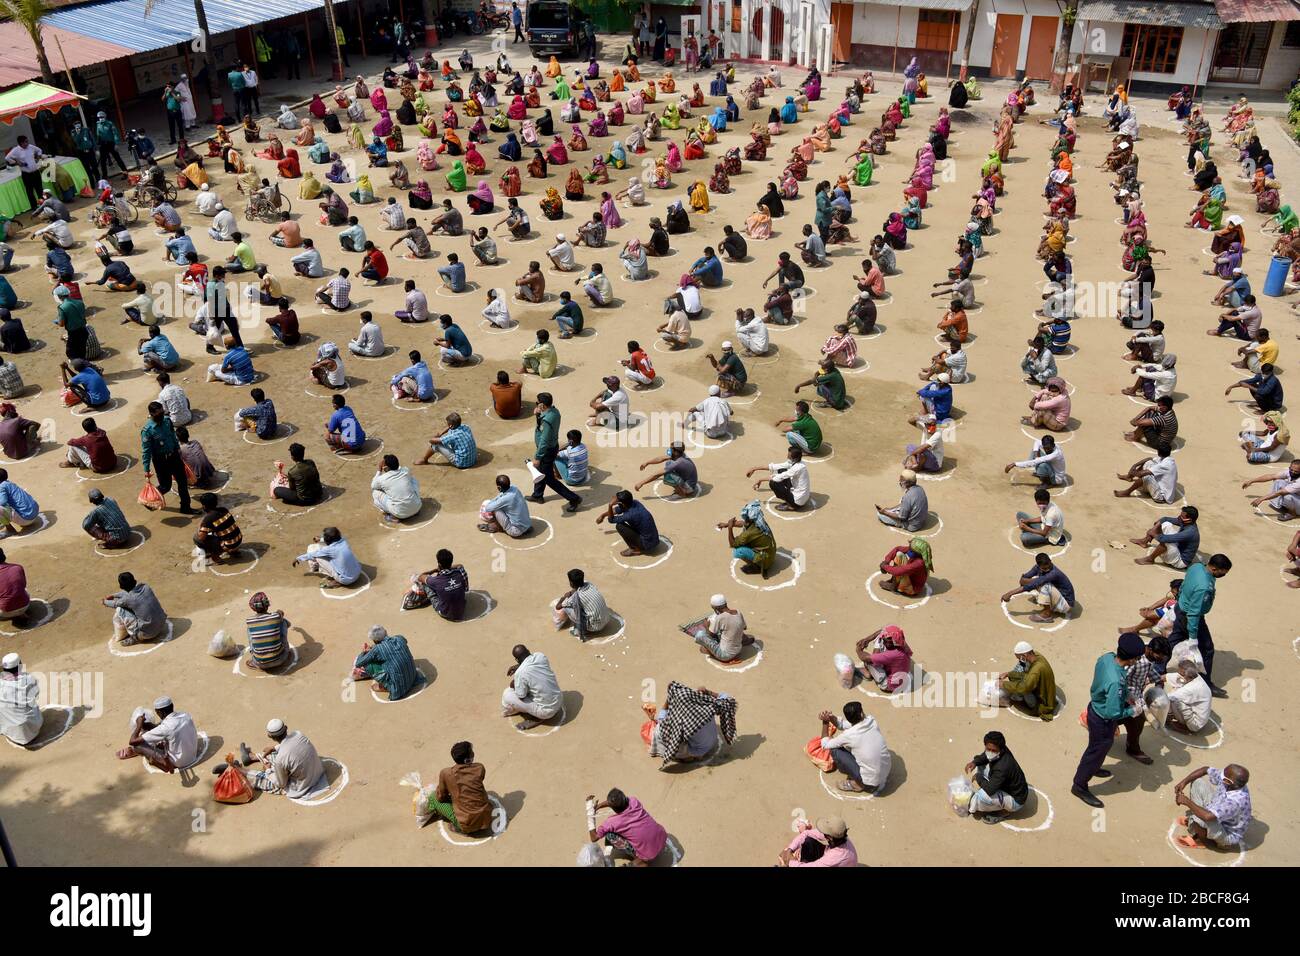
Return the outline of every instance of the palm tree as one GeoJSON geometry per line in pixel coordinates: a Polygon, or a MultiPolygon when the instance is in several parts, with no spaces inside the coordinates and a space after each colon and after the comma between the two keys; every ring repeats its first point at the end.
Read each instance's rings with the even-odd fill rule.
{"type": "Polygon", "coordinates": [[[54,84],[54,78],[44,46],[42,32],[42,18],[51,11],[42,0],[0,0],[0,11],[11,20],[20,24],[30,37],[35,50],[43,82],[47,84],[54,84]]]}
{"type": "Polygon", "coordinates": [[[330,48],[333,52],[332,59],[332,77],[337,82],[341,82],[344,78],[342,52],[338,42],[338,26],[332,0],[324,0],[324,9],[327,29],[329,33],[330,48]]]}
{"type": "MultiPolygon", "coordinates": [[[[210,32],[203,0],[193,0],[194,9],[199,33],[191,47],[201,53],[206,81],[206,88],[213,111],[213,121],[218,122],[224,112],[224,106],[218,82],[217,68],[210,49],[210,32]]],[[[149,16],[157,0],[145,0],[144,17],[149,16]]],[[[24,2],[40,2],[40,0],[24,0],[24,2]]],[[[0,0],[1,4],[9,0],[0,0]]]]}

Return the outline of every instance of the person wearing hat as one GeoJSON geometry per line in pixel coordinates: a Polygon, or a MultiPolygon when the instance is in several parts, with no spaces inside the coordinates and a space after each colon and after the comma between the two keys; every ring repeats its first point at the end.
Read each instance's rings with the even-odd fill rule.
{"type": "Polygon", "coordinates": [[[368,641],[363,645],[362,652],[355,658],[351,676],[354,681],[373,679],[379,689],[387,692],[389,701],[396,701],[405,698],[415,686],[423,681],[423,677],[417,669],[406,639],[401,635],[390,635],[385,628],[379,625],[370,627],[368,641]]]}
{"type": "Polygon", "coordinates": [[[92,507],[83,519],[82,526],[83,530],[105,549],[113,549],[125,547],[130,540],[131,530],[129,522],[115,500],[106,496],[98,489],[92,489],[88,494],[88,499],[92,507]]]}
{"type": "Polygon", "coordinates": [[[30,674],[23,671],[22,662],[17,653],[8,653],[0,663],[0,734],[17,745],[25,745],[34,740],[42,729],[43,719],[39,703],[40,689],[39,682],[30,674]]]}
{"type": "Polygon", "coordinates": [[[117,579],[120,590],[105,597],[102,602],[104,606],[114,608],[113,620],[114,636],[120,646],[125,647],[164,636],[168,628],[168,618],[152,588],[143,582],[138,582],[130,572],[121,572],[117,579]]]}
{"type": "Polygon", "coordinates": [[[730,423],[733,412],[729,403],[721,397],[721,388],[716,384],[709,386],[707,398],[688,410],[684,419],[684,426],[703,428],[705,435],[710,438],[719,440],[731,437],[731,428],[730,423]]]}
{"type": "Polygon", "coordinates": [[[1045,624],[1053,622],[1057,614],[1067,618],[1075,606],[1075,593],[1072,583],[1062,570],[1054,565],[1050,557],[1040,551],[1035,557],[1035,564],[1020,577],[1016,588],[1001,595],[1000,600],[1004,604],[1020,593],[1030,594],[1030,601],[1042,609],[1029,616],[1034,623],[1045,624]]]}
{"type": "Polygon", "coordinates": [[[779,854],[777,866],[786,867],[858,867],[858,860],[855,847],[847,838],[848,829],[843,819],[837,816],[828,816],[817,819],[815,826],[804,819],[797,822],[797,834],[788,846],[779,854]]]}
{"type": "Polygon", "coordinates": [[[711,613],[692,631],[688,631],[702,652],[710,654],[714,659],[724,663],[732,662],[738,659],[744,646],[754,643],[754,638],[746,633],[746,621],[741,611],[730,608],[725,595],[718,593],[710,598],[711,613]]]}
{"type": "Polygon", "coordinates": [[[747,371],[739,356],[735,352],[731,341],[722,341],[721,346],[721,357],[719,358],[710,353],[705,356],[717,373],[716,385],[720,388],[722,397],[729,398],[743,390],[747,382],[747,371]]]}
{"type": "Polygon", "coordinates": [[[593,427],[602,425],[617,431],[629,425],[629,399],[617,376],[610,375],[602,378],[603,390],[595,395],[589,403],[592,414],[588,419],[587,424],[593,427]]]}
{"type": "Polygon", "coordinates": [[[699,493],[698,473],[695,461],[687,457],[684,442],[675,440],[666,451],[664,456],[653,458],[641,464],[639,470],[643,471],[652,466],[663,466],[661,468],[637,483],[633,489],[638,491],[646,485],[662,479],[671,489],[671,495],[677,498],[690,498],[699,493]]]}
{"type": "MultiPolygon", "coordinates": [[[[307,737],[298,731],[290,732],[282,719],[274,718],[266,726],[266,733],[274,745],[254,756],[242,741],[239,749],[244,768],[259,762],[261,769],[243,771],[248,783],[256,790],[298,799],[313,796],[325,790],[330,785],[323,764],[315,747],[307,737]]],[[[218,765],[213,772],[223,772],[224,766],[218,765]]]]}
{"type": "Polygon", "coordinates": [[[511,680],[501,696],[502,717],[524,715],[524,719],[515,726],[521,730],[531,729],[559,714],[563,705],[563,700],[557,677],[546,655],[539,652],[531,652],[524,644],[516,644],[510,652],[516,663],[506,671],[511,680]]]}
{"type": "Polygon", "coordinates": [[[1113,743],[1118,723],[1141,714],[1144,708],[1142,697],[1130,700],[1127,688],[1127,672],[1146,653],[1146,646],[1138,634],[1130,632],[1120,635],[1116,651],[1103,654],[1096,661],[1089,702],[1083,720],[1088,733],[1088,742],[1074,775],[1071,793],[1091,807],[1100,808],[1105,805],[1090,789],[1091,778],[1109,778],[1113,773],[1101,767],[1113,743]]]}
{"type": "Polygon", "coordinates": [[[972,815],[987,814],[986,821],[994,822],[1003,816],[1020,810],[1028,796],[1030,789],[1023,771],[1008,747],[1004,735],[998,731],[990,731],[983,736],[984,749],[965,766],[965,773],[974,790],[967,808],[972,815]]]}
{"type": "Polygon", "coordinates": [[[117,149],[117,145],[121,142],[120,134],[115,124],[109,120],[106,112],[98,111],[96,119],[95,134],[98,147],[98,158],[100,167],[105,177],[109,176],[109,159],[115,161],[124,175],[128,170],[117,149]]]}
{"type": "Polygon", "coordinates": [[[925,524],[929,518],[928,499],[925,490],[918,485],[916,472],[910,469],[905,469],[900,472],[898,481],[902,492],[899,504],[891,509],[875,505],[878,519],[881,523],[913,532],[919,531],[925,524]]]}
{"type": "Polygon", "coordinates": [[[187,769],[197,761],[200,755],[197,729],[190,714],[175,711],[171,697],[163,696],[154,701],[152,708],[158,720],[154,721],[147,720],[148,711],[142,707],[137,709],[132,719],[132,729],[128,744],[116,753],[118,759],[125,760],[140,756],[156,769],[168,774],[187,769]]]}
{"type": "MultiPolygon", "coordinates": [[[[781,501],[775,506],[778,511],[788,511],[799,510],[808,505],[811,499],[811,488],[810,477],[807,465],[802,462],[803,452],[797,445],[791,444],[787,446],[787,460],[783,462],[773,462],[765,466],[756,466],[747,470],[746,477],[752,477],[756,472],[767,471],[772,475],[767,487],[781,501]]],[[[763,481],[754,482],[753,490],[757,491],[761,489],[763,481]]]]}
{"type": "Polygon", "coordinates": [[[567,239],[564,233],[557,233],[555,239],[555,245],[546,251],[546,255],[557,272],[570,272],[575,270],[576,263],[573,245],[567,239]]]}
{"type": "Polygon", "coordinates": [[[1056,708],[1056,687],[1053,669],[1047,659],[1035,650],[1030,642],[1021,640],[1013,649],[1017,664],[1012,670],[998,675],[999,691],[998,706],[1020,704],[1029,711],[1036,712],[1042,721],[1052,721],[1056,708]]]}

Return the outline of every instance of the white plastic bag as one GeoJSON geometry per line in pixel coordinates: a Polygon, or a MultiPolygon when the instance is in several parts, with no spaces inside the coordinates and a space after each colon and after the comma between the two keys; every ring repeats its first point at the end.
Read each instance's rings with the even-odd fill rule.
{"type": "Polygon", "coordinates": [[[1152,726],[1159,729],[1164,727],[1170,708],[1170,702],[1166,692],[1163,688],[1157,685],[1151,685],[1145,690],[1143,699],[1146,707],[1145,716],[1152,726]]]}
{"type": "Polygon", "coordinates": [[[1204,661],[1197,642],[1189,639],[1185,641],[1181,641],[1173,647],[1170,660],[1165,668],[1168,673],[1175,673],[1183,660],[1192,660],[1201,676],[1205,674],[1204,661]]]}
{"type": "Polygon", "coordinates": [[[223,629],[217,631],[211,639],[208,648],[208,653],[212,656],[218,658],[228,658],[238,652],[233,638],[223,629]]]}
{"type": "Polygon", "coordinates": [[[841,685],[844,689],[848,689],[852,688],[856,674],[854,665],[851,659],[847,655],[840,653],[834,655],[834,666],[838,676],[841,685]]]}
{"type": "Polygon", "coordinates": [[[1001,689],[999,680],[988,680],[982,686],[978,698],[978,702],[981,706],[990,707],[999,707],[1009,702],[1010,696],[1001,689]]]}
{"type": "Polygon", "coordinates": [[[586,843],[577,853],[576,866],[589,868],[600,867],[607,867],[609,863],[600,845],[596,843],[586,843]]]}
{"type": "Polygon", "coordinates": [[[422,828],[437,815],[429,806],[429,798],[436,789],[436,784],[424,786],[419,772],[415,771],[407,774],[399,783],[403,786],[410,786],[415,788],[416,792],[412,799],[412,808],[416,819],[417,829],[422,828]]]}
{"type": "Polygon", "coordinates": [[[969,806],[973,793],[970,782],[964,777],[954,777],[947,783],[947,796],[950,807],[960,817],[969,816],[969,806]]]}

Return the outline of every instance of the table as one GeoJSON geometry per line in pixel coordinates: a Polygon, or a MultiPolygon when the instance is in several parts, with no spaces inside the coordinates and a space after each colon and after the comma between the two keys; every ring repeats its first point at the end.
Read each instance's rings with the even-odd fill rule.
{"type": "MultiPolygon", "coordinates": [[[[0,172],[0,214],[12,218],[30,210],[32,207],[22,182],[19,170],[15,167],[4,167],[0,172]]],[[[89,184],[89,177],[80,159],[75,157],[55,156],[54,161],[69,174],[79,192],[89,184]]],[[[44,181],[44,186],[54,192],[54,183],[47,177],[44,181]]]]}

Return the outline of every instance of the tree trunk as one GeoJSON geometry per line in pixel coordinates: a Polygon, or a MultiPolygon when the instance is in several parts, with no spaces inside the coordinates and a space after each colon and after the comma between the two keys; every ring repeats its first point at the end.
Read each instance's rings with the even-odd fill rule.
{"type": "Polygon", "coordinates": [[[324,0],[325,19],[329,36],[329,44],[332,51],[332,78],[336,83],[344,81],[344,71],[342,55],[337,36],[337,23],[332,0],[324,0]]]}
{"type": "Polygon", "coordinates": [[[1066,0],[1066,5],[1061,24],[1061,37],[1054,58],[1051,88],[1058,92],[1063,89],[1069,68],[1069,54],[1074,28],[1077,22],[1078,0],[1066,0]]]}
{"type": "Polygon", "coordinates": [[[52,70],[44,47],[43,40],[38,29],[37,33],[33,36],[33,40],[43,83],[47,85],[56,85],[55,77],[52,70]]]}
{"type": "Polygon", "coordinates": [[[193,0],[196,19],[200,35],[197,39],[197,51],[201,53],[206,79],[205,83],[211,106],[213,124],[221,124],[225,117],[224,103],[220,89],[217,69],[210,46],[211,36],[204,6],[202,0],[193,0]]]}
{"type": "Polygon", "coordinates": [[[974,0],[970,11],[969,24],[965,38],[960,65],[959,80],[964,82],[967,77],[968,66],[973,40],[973,36],[979,13],[980,0],[974,0]]]}

